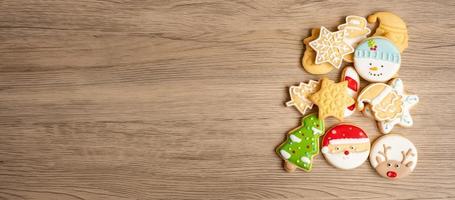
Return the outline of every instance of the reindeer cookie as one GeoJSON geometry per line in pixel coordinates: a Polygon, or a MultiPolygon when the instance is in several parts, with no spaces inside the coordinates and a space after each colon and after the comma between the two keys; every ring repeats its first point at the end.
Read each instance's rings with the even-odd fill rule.
{"type": "Polygon", "coordinates": [[[382,176],[391,180],[395,180],[407,176],[415,169],[417,162],[417,151],[413,143],[404,137],[400,135],[396,134],[388,134],[390,135],[385,135],[375,141],[371,149],[370,154],[370,162],[373,168],[375,168],[378,174],[382,176]]]}
{"type": "Polygon", "coordinates": [[[305,171],[311,171],[312,167],[313,157],[319,153],[319,137],[325,132],[324,125],[324,121],[319,119],[316,114],[310,114],[302,119],[301,126],[289,132],[288,136],[286,141],[279,146],[276,150],[277,154],[283,159],[285,160],[284,167],[286,171],[291,172],[298,168],[302,169],[305,171]]]}

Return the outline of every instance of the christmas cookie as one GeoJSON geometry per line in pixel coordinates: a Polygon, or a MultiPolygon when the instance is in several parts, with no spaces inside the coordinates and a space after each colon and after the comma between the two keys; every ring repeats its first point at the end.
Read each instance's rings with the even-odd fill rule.
{"type": "MultiPolygon", "coordinates": [[[[346,19],[346,23],[338,26],[339,31],[340,30],[344,30],[346,33],[344,37],[344,41],[354,48],[356,47],[359,42],[366,38],[371,31],[367,26],[367,22],[365,18],[358,16],[347,16],[346,19]]],[[[344,55],[344,60],[348,62],[353,62],[353,55],[352,53],[345,56],[344,55]]]]}
{"type": "MultiPolygon", "coordinates": [[[[340,82],[347,81],[348,81],[348,86],[347,91],[349,95],[355,99],[357,98],[357,95],[360,88],[360,82],[359,77],[357,73],[353,67],[348,66],[344,68],[342,73],[340,82]]],[[[344,118],[350,116],[354,113],[355,109],[355,103],[345,108],[344,114],[344,118]]]]}
{"type": "Polygon", "coordinates": [[[343,121],[345,108],[355,103],[354,99],[348,94],[348,81],[338,82],[340,83],[333,83],[335,82],[326,78],[321,79],[321,89],[309,97],[311,101],[317,105],[319,110],[319,117],[322,121],[327,117],[332,116],[336,118],[341,121],[343,121]]]}
{"type": "Polygon", "coordinates": [[[304,39],[305,49],[304,55],[302,59],[302,65],[306,71],[312,74],[325,74],[333,70],[334,68],[331,64],[327,63],[323,63],[317,64],[315,63],[316,53],[309,45],[310,42],[314,40],[318,37],[320,32],[319,28],[314,28],[310,37],[304,39]]]}
{"type": "Polygon", "coordinates": [[[291,99],[290,101],[286,102],[286,106],[295,106],[299,112],[303,115],[304,115],[307,109],[311,109],[313,106],[313,102],[312,102],[308,99],[309,95],[313,94],[317,91],[319,90],[319,83],[320,82],[311,80],[307,83],[302,83],[301,82],[299,86],[292,86],[289,88],[289,92],[291,99]]]}
{"type": "Polygon", "coordinates": [[[314,63],[319,64],[328,62],[329,63],[336,68],[340,68],[344,56],[353,52],[354,52],[354,48],[344,41],[344,39],[346,32],[344,31],[331,32],[324,27],[321,26],[319,38],[309,43],[309,44],[316,52],[316,59],[314,63]]]}
{"type": "Polygon", "coordinates": [[[415,169],[417,162],[417,151],[414,145],[407,139],[400,135],[396,134],[391,134],[383,136],[375,141],[371,148],[370,161],[372,167],[376,169],[377,173],[382,176],[391,180],[395,180],[404,177],[408,175],[415,169]]]}
{"type": "Polygon", "coordinates": [[[395,79],[390,82],[390,85],[382,83],[377,83],[371,84],[364,88],[358,97],[357,104],[357,108],[362,111],[365,107],[365,103],[370,104],[369,111],[365,111],[371,114],[378,122],[378,127],[381,132],[386,134],[391,132],[395,125],[399,125],[405,127],[409,127],[413,125],[413,120],[410,114],[410,109],[417,104],[419,100],[416,95],[408,95],[404,93],[404,87],[401,79],[395,79]]]}
{"type": "Polygon", "coordinates": [[[318,119],[316,114],[310,114],[303,118],[301,122],[301,126],[289,132],[288,136],[286,141],[279,146],[276,150],[277,154],[286,161],[284,166],[287,171],[291,172],[295,170],[295,168],[299,168],[305,171],[310,171],[312,167],[313,157],[318,154],[319,150],[319,137],[325,132],[323,120],[318,119]]]}
{"type": "Polygon", "coordinates": [[[366,133],[360,128],[356,126],[347,124],[341,124],[337,125],[326,132],[322,142],[322,152],[327,161],[334,166],[341,169],[353,169],[363,164],[368,157],[370,148],[370,141],[366,133]]]}
{"type": "Polygon", "coordinates": [[[355,51],[354,60],[354,65],[357,71],[362,78],[368,81],[373,82],[385,82],[396,76],[400,68],[400,64],[401,60],[400,53],[399,49],[389,40],[385,38],[381,37],[373,37],[365,40],[360,43],[357,47],[355,51]]]}
{"type": "Polygon", "coordinates": [[[379,24],[373,36],[382,36],[387,38],[393,42],[399,49],[400,52],[403,52],[408,46],[408,36],[406,24],[401,18],[396,15],[389,12],[378,12],[371,15],[367,18],[369,23],[376,23],[379,19],[379,24]]]}

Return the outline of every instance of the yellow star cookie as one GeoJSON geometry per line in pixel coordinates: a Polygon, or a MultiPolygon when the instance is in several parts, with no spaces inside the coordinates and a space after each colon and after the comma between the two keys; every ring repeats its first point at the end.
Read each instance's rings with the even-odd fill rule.
{"type": "Polygon", "coordinates": [[[348,94],[347,86],[348,82],[346,81],[335,83],[333,81],[326,78],[321,79],[321,89],[309,97],[311,101],[317,105],[319,109],[319,119],[323,120],[327,117],[332,116],[338,119],[338,120],[343,121],[344,113],[344,109],[349,106],[355,103],[354,99],[348,94]]]}
{"type": "Polygon", "coordinates": [[[289,92],[291,99],[291,101],[286,102],[286,106],[295,106],[299,112],[303,115],[304,115],[307,109],[311,109],[313,106],[313,102],[312,102],[307,98],[312,94],[314,94],[318,89],[319,91],[319,83],[320,82],[311,80],[307,83],[303,83],[301,82],[299,86],[292,86],[289,88],[289,92]]]}
{"type": "Polygon", "coordinates": [[[331,32],[324,27],[321,26],[320,35],[317,39],[308,44],[317,52],[315,64],[319,64],[327,62],[334,66],[337,70],[342,65],[343,57],[346,55],[354,52],[354,48],[347,43],[344,39],[346,32],[343,30],[335,32],[331,32]]]}

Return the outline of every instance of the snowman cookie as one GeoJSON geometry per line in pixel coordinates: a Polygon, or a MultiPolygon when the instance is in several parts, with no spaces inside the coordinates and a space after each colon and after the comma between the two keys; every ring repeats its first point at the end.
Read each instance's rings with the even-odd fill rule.
{"type": "Polygon", "coordinates": [[[334,166],[341,169],[353,169],[358,167],[364,163],[367,159],[369,154],[370,148],[370,141],[366,133],[360,128],[356,126],[348,124],[339,124],[328,130],[323,138],[321,151],[328,162],[334,166]]]}
{"type": "Polygon", "coordinates": [[[404,137],[400,135],[396,134],[388,134],[390,135],[385,135],[375,141],[371,149],[370,160],[372,167],[376,169],[377,173],[383,177],[391,180],[395,180],[407,176],[415,169],[417,162],[417,151],[413,143],[404,137]]]}
{"type": "Polygon", "coordinates": [[[325,132],[324,125],[324,121],[319,119],[316,114],[310,114],[303,118],[301,122],[301,126],[289,132],[288,136],[286,141],[279,146],[276,150],[277,154],[283,159],[285,160],[284,167],[286,171],[291,172],[298,168],[308,172],[312,170],[313,157],[319,153],[319,137],[325,132]]]}
{"type": "Polygon", "coordinates": [[[357,71],[362,78],[370,82],[385,82],[391,79],[396,76],[400,68],[401,60],[400,51],[391,41],[386,38],[380,37],[371,37],[361,42],[357,47],[354,54],[354,65],[357,71]]]}

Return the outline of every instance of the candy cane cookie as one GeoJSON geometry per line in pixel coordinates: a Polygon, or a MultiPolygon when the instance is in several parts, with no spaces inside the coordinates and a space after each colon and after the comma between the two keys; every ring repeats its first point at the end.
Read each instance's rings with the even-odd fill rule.
{"type": "MultiPolygon", "coordinates": [[[[343,70],[341,77],[340,82],[344,81],[348,81],[348,86],[347,90],[349,95],[355,99],[357,98],[358,92],[360,87],[360,83],[359,76],[354,68],[350,66],[346,66],[343,70]]],[[[346,108],[344,112],[344,117],[346,117],[350,116],[354,113],[355,109],[355,103],[346,108]]]]}

